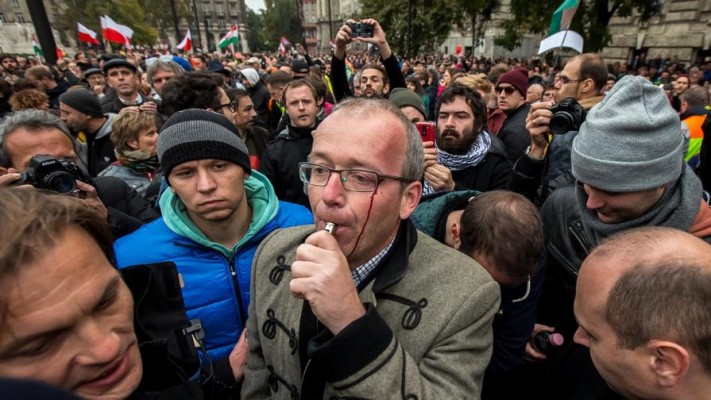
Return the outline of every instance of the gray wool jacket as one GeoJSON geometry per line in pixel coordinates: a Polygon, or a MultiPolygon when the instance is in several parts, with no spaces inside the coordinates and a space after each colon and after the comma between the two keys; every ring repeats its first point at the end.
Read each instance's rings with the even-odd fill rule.
{"type": "Polygon", "coordinates": [[[315,230],[313,226],[286,229],[275,232],[263,241],[254,258],[247,334],[249,353],[242,386],[242,399],[328,399],[332,398],[411,399],[479,399],[483,375],[492,353],[492,321],[500,302],[499,287],[481,266],[470,258],[417,231],[409,221],[403,221],[394,244],[375,271],[376,277],[365,284],[359,293],[367,313],[334,336],[317,321],[307,302],[294,298],[289,289],[290,277],[289,266],[294,261],[296,248],[315,230]]]}

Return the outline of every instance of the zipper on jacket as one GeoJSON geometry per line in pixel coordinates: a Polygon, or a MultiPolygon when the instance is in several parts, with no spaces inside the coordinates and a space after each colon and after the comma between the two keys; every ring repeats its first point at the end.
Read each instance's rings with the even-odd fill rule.
{"type": "MultiPolygon", "coordinates": [[[[246,321],[244,309],[244,303],[241,295],[241,291],[239,281],[234,265],[234,261],[237,254],[234,254],[231,259],[224,258],[227,260],[232,277],[239,309],[239,317],[242,324],[243,328],[246,327],[246,321]]],[[[241,332],[238,333],[241,334],[241,332]]]]}

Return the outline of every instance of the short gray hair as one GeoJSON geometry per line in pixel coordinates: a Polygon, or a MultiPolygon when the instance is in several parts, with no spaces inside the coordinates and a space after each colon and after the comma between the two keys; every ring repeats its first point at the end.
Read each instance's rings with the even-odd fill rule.
{"type": "Polygon", "coordinates": [[[0,121],[0,166],[7,168],[12,167],[12,161],[9,153],[7,149],[6,139],[10,134],[19,129],[23,128],[31,132],[43,131],[51,129],[56,129],[62,132],[71,142],[75,152],[80,158],[83,153],[78,142],[74,139],[65,123],[59,118],[50,112],[34,109],[19,111],[9,114],[0,121]]]}
{"type": "Polygon", "coordinates": [[[382,99],[376,99],[360,97],[351,97],[339,103],[332,110],[331,115],[341,112],[349,112],[370,117],[376,113],[385,112],[398,120],[403,128],[407,137],[405,155],[401,172],[401,177],[414,181],[420,181],[424,173],[424,151],[421,136],[417,130],[416,126],[403,114],[401,110],[394,105],[389,101],[382,99]]]}
{"type": "Polygon", "coordinates": [[[147,81],[152,88],[153,86],[153,82],[152,78],[155,73],[159,70],[161,70],[175,73],[176,75],[184,73],[185,71],[180,65],[173,61],[165,61],[160,59],[152,62],[147,66],[146,75],[147,81]]]}

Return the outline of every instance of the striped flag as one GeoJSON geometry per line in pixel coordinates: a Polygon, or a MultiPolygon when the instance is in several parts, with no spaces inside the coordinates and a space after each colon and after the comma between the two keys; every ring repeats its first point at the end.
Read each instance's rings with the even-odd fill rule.
{"type": "Polygon", "coordinates": [[[38,56],[43,57],[43,52],[40,45],[39,44],[33,36],[32,41],[32,45],[34,53],[38,56]]]}
{"type": "Polygon", "coordinates": [[[236,25],[233,25],[228,33],[222,38],[220,40],[218,44],[218,48],[223,48],[227,47],[232,44],[239,44],[239,33],[236,25]]]}
{"type": "Polygon", "coordinates": [[[110,42],[130,46],[130,40],[133,35],[133,30],[127,26],[119,24],[114,21],[108,16],[100,17],[102,29],[102,33],[105,39],[110,42]]]}
{"type": "Polygon", "coordinates": [[[185,36],[181,42],[177,45],[177,48],[186,52],[189,52],[192,48],[192,43],[190,29],[188,29],[185,36]]]}
{"type": "Polygon", "coordinates": [[[100,44],[97,38],[97,34],[80,23],[77,23],[79,41],[95,45],[99,45],[100,44]]]}

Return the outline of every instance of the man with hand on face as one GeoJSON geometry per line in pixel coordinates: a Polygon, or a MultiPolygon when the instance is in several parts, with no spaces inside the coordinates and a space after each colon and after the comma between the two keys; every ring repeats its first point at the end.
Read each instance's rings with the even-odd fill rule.
{"type": "MultiPolygon", "coordinates": [[[[519,188],[519,192],[523,194],[540,206],[552,192],[558,188],[572,184],[574,180],[571,173],[571,150],[573,139],[579,134],[576,128],[562,134],[551,135],[550,122],[553,117],[552,106],[567,98],[573,98],[586,113],[594,106],[604,100],[604,90],[608,76],[606,64],[600,54],[586,53],[573,57],[568,61],[555,84],[556,94],[556,102],[542,101],[531,105],[530,111],[526,117],[524,132],[528,132],[527,145],[531,144],[514,165],[514,174],[522,174],[538,178],[530,181],[533,185],[527,189],[519,188]]],[[[568,109],[569,115],[575,115],[574,110],[568,109]]]]}
{"type": "Polygon", "coordinates": [[[285,86],[283,92],[283,100],[289,120],[288,124],[285,129],[278,134],[273,142],[269,144],[260,161],[260,171],[270,180],[279,199],[307,206],[310,204],[299,176],[298,167],[299,163],[306,161],[312,148],[313,140],[312,134],[319,124],[318,114],[320,106],[317,102],[317,94],[315,88],[305,80],[295,80],[285,86]]]}
{"type": "MultiPolygon", "coordinates": [[[[46,155],[56,159],[63,159],[81,167],[82,161],[77,153],[78,145],[63,122],[52,114],[37,110],[26,110],[11,114],[0,122],[0,187],[11,185],[21,178],[20,172],[26,172],[30,167],[31,159],[38,155],[46,155]]],[[[155,219],[160,216],[147,201],[120,179],[113,177],[97,177],[89,180],[82,171],[70,189],[70,194],[81,198],[87,207],[95,209],[107,220],[115,239],[136,230],[144,223],[155,219]]]]}
{"type": "Polygon", "coordinates": [[[353,36],[352,24],[357,24],[352,20],[348,20],[339,30],[336,36],[334,54],[331,60],[331,77],[334,95],[337,101],[354,95],[348,85],[345,66],[346,46],[352,42],[367,43],[377,47],[381,57],[382,66],[378,64],[367,64],[362,68],[359,80],[361,96],[385,98],[393,88],[406,88],[406,83],[399,66],[398,60],[392,52],[386,39],[384,31],[377,21],[373,19],[365,19],[359,22],[372,28],[372,37],[353,36]]]}
{"type": "Polygon", "coordinates": [[[486,191],[506,187],[511,170],[502,142],[486,130],[486,107],[478,93],[462,85],[453,85],[445,90],[439,97],[436,107],[436,143],[428,142],[424,143],[425,159],[424,188],[422,192],[426,195],[437,192],[467,189],[486,191]]]}
{"type": "Polygon", "coordinates": [[[260,165],[260,161],[263,154],[267,147],[269,140],[269,132],[265,129],[259,126],[255,126],[257,115],[249,93],[246,90],[232,88],[227,90],[227,95],[234,107],[233,120],[241,138],[245,143],[248,149],[250,158],[250,164],[253,169],[258,169],[260,165]]]}
{"type": "Polygon", "coordinates": [[[609,386],[626,398],[646,400],[707,399],[711,391],[711,346],[707,345],[711,333],[711,290],[711,246],[690,234],[669,228],[641,228],[614,235],[594,250],[583,263],[578,279],[574,307],[579,326],[574,337],[577,343],[589,348],[593,363],[609,386]]]}
{"type": "Polygon", "coordinates": [[[424,157],[420,136],[413,124],[394,106],[385,100],[355,98],[339,103],[315,132],[309,161],[299,165],[300,177],[307,188],[316,226],[282,230],[265,239],[255,256],[247,333],[250,346],[241,399],[420,398],[479,398],[484,371],[491,355],[492,344],[491,323],[499,302],[498,286],[477,262],[417,231],[408,219],[420,200],[424,157]]]}

